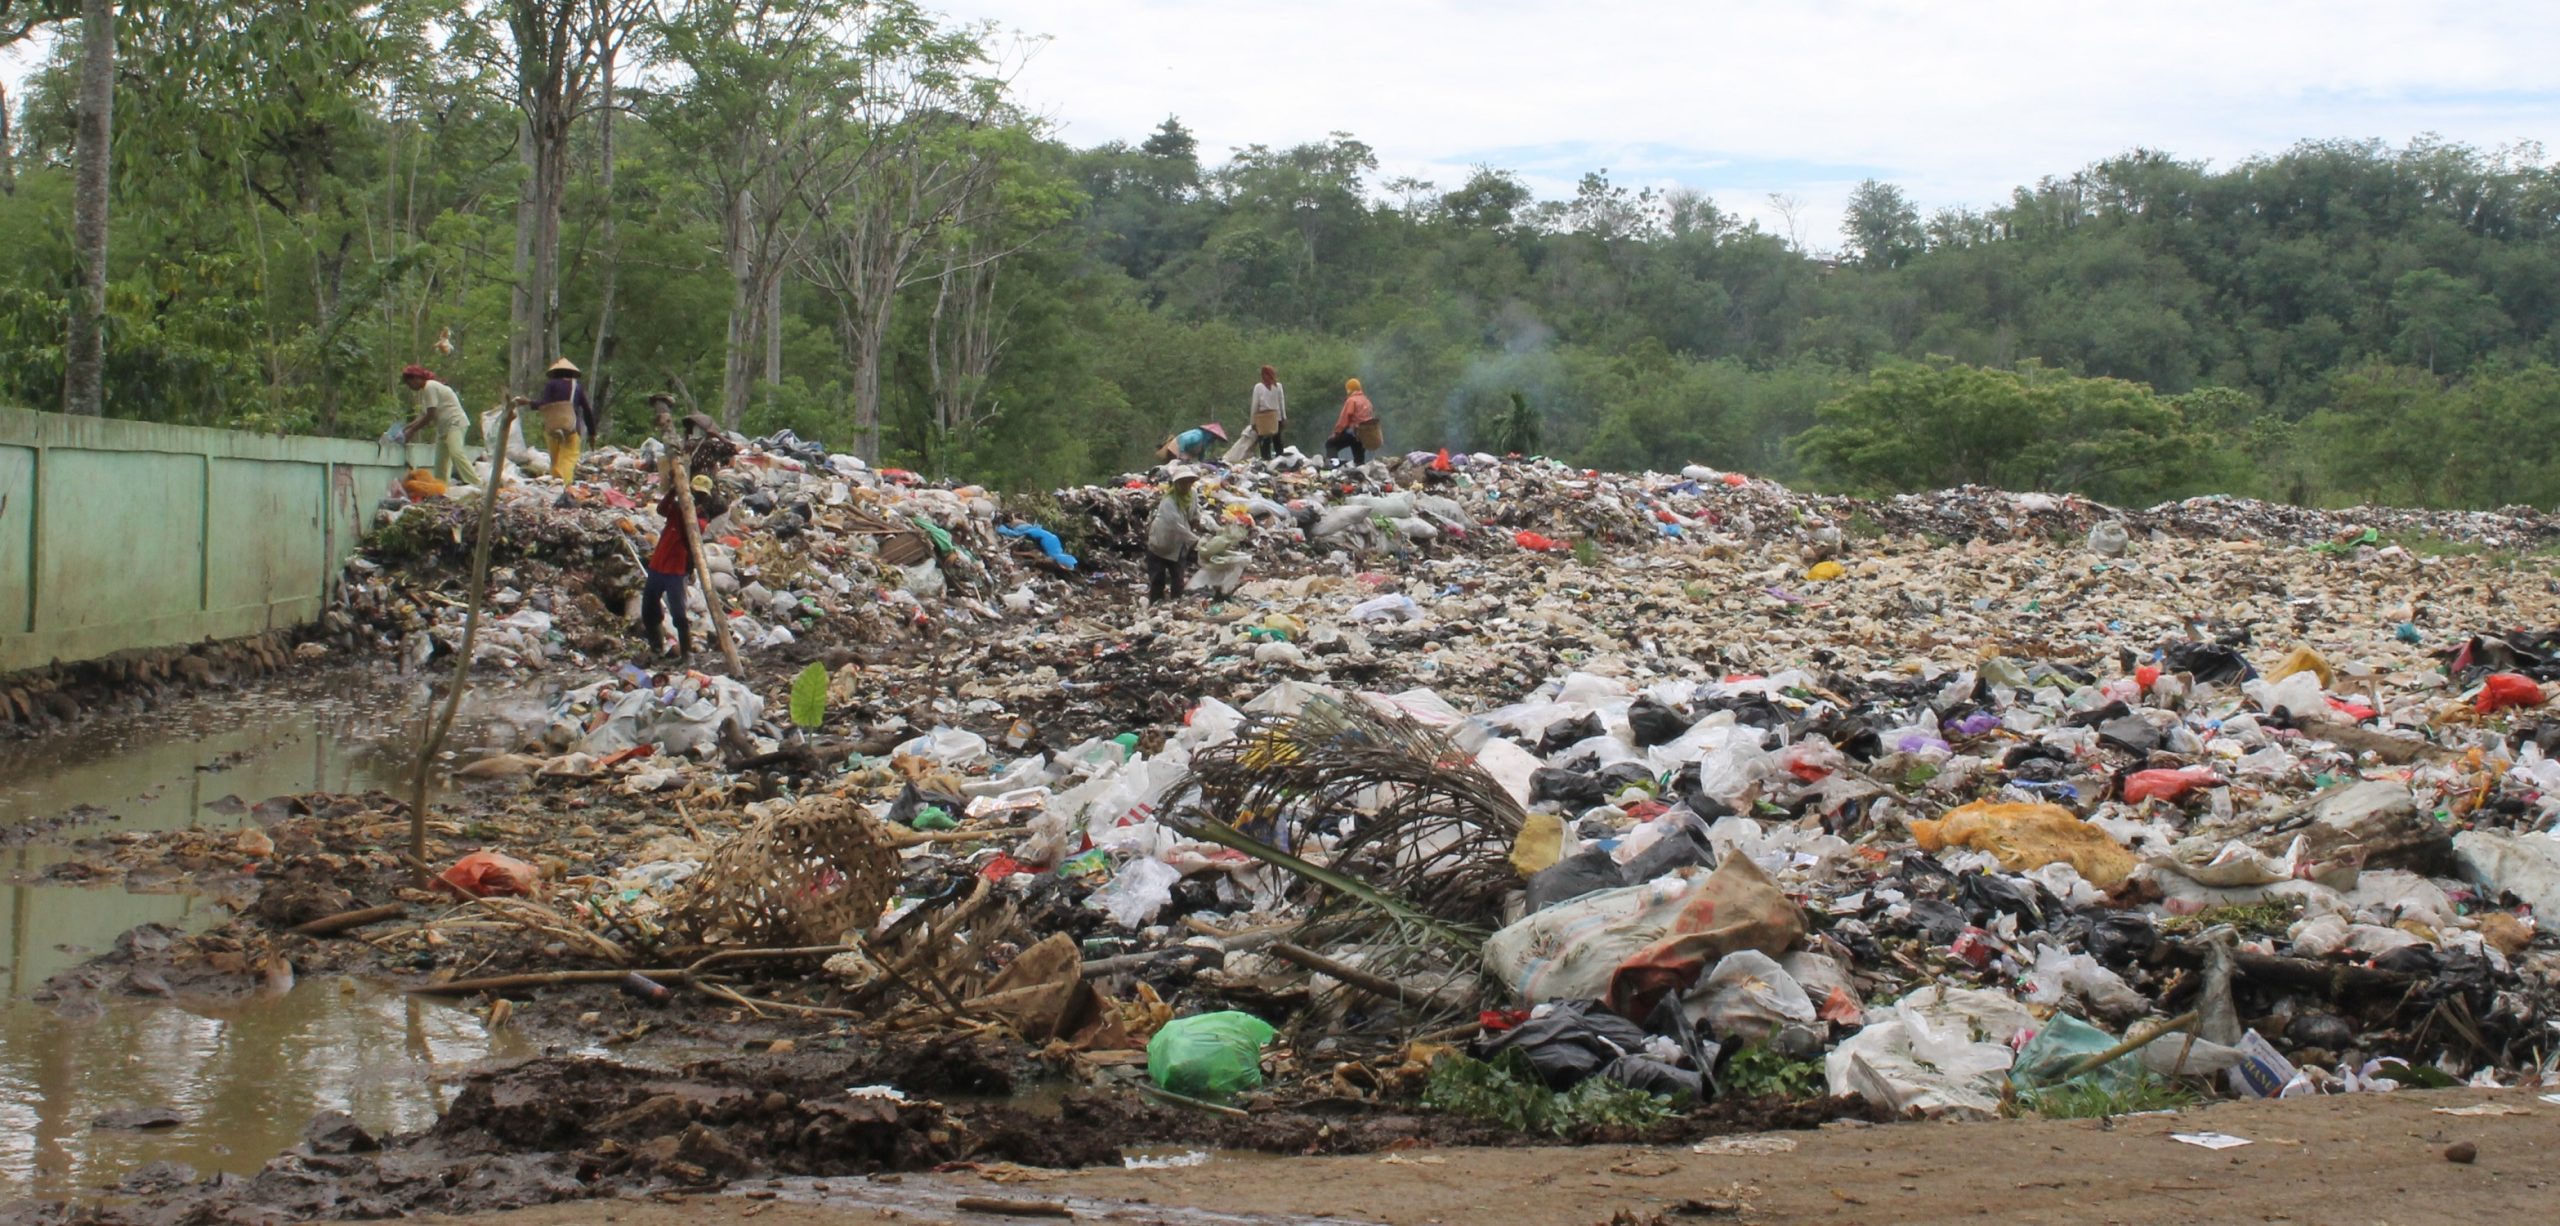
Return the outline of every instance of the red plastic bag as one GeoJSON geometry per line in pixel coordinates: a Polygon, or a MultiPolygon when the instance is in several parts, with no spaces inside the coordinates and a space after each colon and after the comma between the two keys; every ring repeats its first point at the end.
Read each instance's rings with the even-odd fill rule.
{"type": "Polygon", "coordinates": [[[1452,471],[1452,463],[1448,449],[1444,447],[1438,453],[1430,465],[1431,470],[1444,473],[1452,471]]]}
{"type": "Polygon", "coordinates": [[[538,889],[539,870],[531,864],[499,853],[483,850],[464,856],[438,877],[441,885],[465,897],[533,896],[538,889]]]}
{"type": "Polygon", "coordinates": [[[1739,488],[1748,484],[1748,477],[1738,473],[1725,473],[1721,479],[1723,484],[1729,487],[1739,488]]]}
{"type": "Polygon", "coordinates": [[[2374,708],[2366,705],[2350,703],[2332,697],[2326,699],[2328,705],[2333,711],[2346,716],[2357,724],[2374,718],[2379,712],[2374,708]]]}
{"type": "Polygon", "coordinates": [[[2137,668],[2134,675],[2138,685],[2143,691],[2148,691],[2157,683],[2161,676],[2161,671],[2158,667],[2145,665],[2137,668]]]}
{"type": "Polygon", "coordinates": [[[2484,714],[2511,707],[2528,707],[2541,705],[2544,700],[2540,685],[2532,679],[2520,674],[2502,673],[2488,676],[2475,703],[2477,712],[2484,714]]]}
{"type": "Polygon", "coordinates": [[[1515,534],[1515,544],[1524,549],[1540,552],[1551,552],[1563,548],[1561,543],[1535,532],[1523,530],[1515,534]]]}
{"type": "Polygon", "coordinates": [[[2211,770],[2203,767],[2187,767],[2176,769],[2153,769],[2136,772],[2127,778],[2122,790],[2122,800],[2136,804],[2155,797],[2177,803],[2198,787],[2220,783],[2222,779],[2211,770]]]}

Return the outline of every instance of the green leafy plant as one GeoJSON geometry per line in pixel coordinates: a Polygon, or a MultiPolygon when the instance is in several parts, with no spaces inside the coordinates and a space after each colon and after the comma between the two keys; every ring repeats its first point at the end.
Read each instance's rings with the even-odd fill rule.
{"type": "Polygon", "coordinates": [[[823,721],[828,695],[829,675],[822,664],[813,661],[794,679],[790,694],[790,716],[794,724],[803,730],[816,730],[823,721]]]}
{"type": "Polygon", "coordinates": [[[1596,565],[1599,560],[1598,548],[1594,541],[1586,537],[1576,541],[1572,548],[1572,555],[1578,564],[1587,567],[1596,565]]]}
{"type": "Polygon", "coordinates": [[[1719,1081],[1725,1093],[1738,1097],[1758,1097],[1775,1095],[1790,1099],[1800,1099],[1820,1096],[1827,1090],[1827,1080],[1823,1065],[1818,1061],[1793,1059],[1759,1044],[1752,1044],[1736,1052],[1727,1060],[1719,1081]]]}
{"type": "Polygon", "coordinates": [[[1423,1106],[1466,1119],[1517,1131],[1566,1137],[1586,1128],[1646,1128],[1673,1117],[1681,1104],[1672,1099],[1593,1077],[1562,1093],[1545,1088],[1519,1051],[1504,1051],[1491,1063],[1452,1053],[1444,1055],[1431,1066],[1423,1096],[1423,1106]]]}
{"type": "Polygon", "coordinates": [[[2084,1119],[2162,1110],[2182,1110],[2198,1103],[2199,1095],[2183,1085],[2145,1073],[2134,1077],[2110,1079],[2090,1075],[2047,1088],[2019,1092],[2008,1106],[2012,1115],[2034,1115],[2056,1119],[2084,1119]]]}

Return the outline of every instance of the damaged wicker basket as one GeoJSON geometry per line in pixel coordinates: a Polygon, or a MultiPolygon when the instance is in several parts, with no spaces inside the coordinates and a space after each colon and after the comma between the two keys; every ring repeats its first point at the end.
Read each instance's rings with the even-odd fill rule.
{"type": "Polygon", "coordinates": [[[841,796],[818,796],[783,805],[714,851],[670,916],[669,933],[675,940],[706,948],[787,948],[836,944],[849,932],[871,926],[897,886],[897,854],[887,829],[861,805],[841,796]]]}

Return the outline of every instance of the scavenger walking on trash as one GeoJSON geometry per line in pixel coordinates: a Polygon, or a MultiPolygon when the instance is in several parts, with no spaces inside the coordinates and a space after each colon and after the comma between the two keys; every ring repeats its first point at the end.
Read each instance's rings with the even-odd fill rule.
{"type": "Polygon", "coordinates": [[[539,400],[516,397],[517,405],[537,407],[541,418],[552,475],[566,483],[574,479],[582,438],[593,438],[596,428],[594,409],[584,389],[582,373],[576,365],[564,357],[556,360],[546,370],[546,380],[539,400]]]}
{"type": "MultiPolygon", "coordinates": [[[[674,628],[677,641],[677,663],[689,662],[693,646],[687,607],[689,582],[697,567],[682,517],[684,513],[680,494],[671,487],[655,508],[665,523],[647,560],[641,612],[641,629],[653,657],[665,657],[660,625],[662,605],[674,628]]],[[[694,499],[696,533],[705,532],[722,507],[709,474],[695,474],[689,483],[694,499]]]]}

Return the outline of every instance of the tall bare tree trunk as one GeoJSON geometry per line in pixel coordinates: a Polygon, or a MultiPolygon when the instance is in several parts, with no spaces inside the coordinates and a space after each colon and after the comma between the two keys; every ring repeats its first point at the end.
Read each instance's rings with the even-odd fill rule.
{"type": "Polygon", "coordinates": [[[511,394],[524,394],[531,389],[541,358],[535,355],[536,345],[530,322],[534,316],[533,247],[537,225],[534,183],[537,173],[533,125],[528,118],[519,128],[519,156],[525,168],[525,188],[517,203],[513,262],[507,378],[511,394]]]}
{"type": "Polygon", "coordinates": [[[74,216],[75,255],[79,278],[73,296],[66,356],[65,413],[102,416],[105,296],[109,226],[109,168],[116,41],[113,0],[82,0],[83,63],[79,89],[74,216]]]}
{"type": "Polygon", "coordinates": [[[599,116],[599,185],[602,197],[602,215],[600,220],[601,280],[597,321],[589,374],[592,401],[598,422],[599,442],[610,422],[609,407],[610,380],[604,370],[611,351],[611,335],[619,266],[617,207],[614,198],[615,149],[614,142],[616,62],[620,40],[608,34],[602,42],[599,69],[603,103],[599,116]]]}
{"type": "Polygon", "coordinates": [[[780,322],[782,315],[782,277],[776,276],[771,279],[763,314],[766,349],[764,361],[764,405],[770,412],[774,403],[774,389],[782,377],[782,342],[780,322]]]}
{"type": "Polygon", "coordinates": [[[0,195],[14,195],[16,187],[14,172],[13,144],[9,116],[8,98],[5,85],[0,85],[0,195]]]}
{"type": "Polygon", "coordinates": [[[765,299],[750,249],[754,241],[754,207],[751,194],[742,190],[733,195],[723,229],[733,293],[725,340],[721,409],[723,426],[730,430],[740,429],[751,389],[756,347],[760,334],[756,323],[765,299]]]}
{"type": "Polygon", "coordinates": [[[862,315],[853,335],[854,392],[859,453],[867,463],[876,465],[882,462],[881,443],[881,369],[894,295],[893,291],[878,295],[861,307],[862,315]]]}

